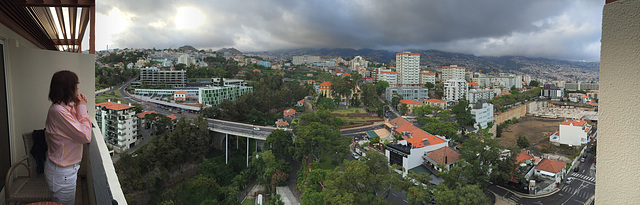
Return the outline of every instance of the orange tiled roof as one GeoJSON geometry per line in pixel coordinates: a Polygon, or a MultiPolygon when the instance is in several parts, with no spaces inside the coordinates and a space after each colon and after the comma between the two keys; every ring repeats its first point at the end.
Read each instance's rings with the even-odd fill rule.
{"type": "Polygon", "coordinates": [[[391,125],[400,127],[406,124],[410,124],[410,122],[405,119],[401,117],[398,117],[389,121],[387,122],[391,125]]]}
{"type": "Polygon", "coordinates": [[[301,100],[299,100],[298,103],[304,103],[305,100],[303,99],[301,100]]]}
{"type": "Polygon", "coordinates": [[[460,67],[456,65],[451,65],[449,66],[442,66],[442,68],[454,68],[459,69],[463,69],[466,67],[460,67]]]}
{"type": "Polygon", "coordinates": [[[427,99],[426,101],[434,103],[446,103],[446,101],[441,100],[433,98],[431,99],[427,99]]]}
{"type": "Polygon", "coordinates": [[[558,173],[566,166],[566,162],[559,161],[548,159],[543,159],[536,167],[536,169],[546,171],[552,173],[558,173]]]}
{"type": "Polygon", "coordinates": [[[428,157],[433,160],[437,163],[446,165],[454,163],[458,158],[460,155],[459,153],[449,147],[446,146],[439,149],[429,152],[427,156],[428,157]],[[445,164],[445,156],[447,160],[445,164]]]}
{"type": "Polygon", "coordinates": [[[288,122],[284,121],[280,121],[276,122],[276,125],[279,126],[287,126],[290,124],[288,122]]]}
{"type": "Polygon", "coordinates": [[[187,94],[187,91],[175,91],[174,94],[187,94]]]}
{"type": "Polygon", "coordinates": [[[417,148],[434,145],[436,144],[445,143],[446,141],[440,138],[433,135],[429,134],[422,130],[412,125],[411,124],[412,130],[413,131],[408,131],[410,132],[412,137],[407,139],[406,140],[410,143],[417,148]]]}
{"type": "Polygon", "coordinates": [[[478,86],[480,85],[475,82],[470,82],[469,81],[468,86],[478,86]]]}
{"type": "Polygon", "coordinates": [[[319,86],[324,87],[329,87],[333,84],[331,82],[327,81],[324,82],[320,84],[319,85],[319,86]]]}
{"type": "Polygon", "coordinates": [[[587,121],[577,119],[573,119],[571,120],[566,120],[560,123],[562,125],[569,125],[573,124],[573,126],[583,126],[586,122],[587,121]]]}
{"type": "Polygon", "coordinates": [[[597,103],[591,102],[587,102],[588,105],[595,106],[597,107],[599,105],[597,103]]]}
{"type": "Polygon", "coordinates": [[[400,103],[409,104],[415,104],[422,105],[423,103],[408,99],[404,99],[404,100],[399,101],[400,103]]]}
{"type": "Polygon", "coordinates": [[[295,115],[296,111],[294,109],[290,108],[291,109],[288,109],[284,111],[284,115],[295,115]]]}
{"type": "Polygon", "coordinates": [[[396,55],[418,55],[418,56],[421,54],[417,53],[412,53],[409,51],[405,51],[401,53],[396,53],[396,55]]]}
{"type": "Polygon", "coordinates": [[[147,114],[156,113],[155,111],[145,111],[147,112],[143,112],[136,114],[140,117],[138,118],[144,118],[147,114]]]}
{"type": "Polygon", "coordinates": [[[521,152],[516,158],[516,162],[515,163],[517,164],[525,162],[527,160],[533,160],[533,157],[526,153],[525,152],[521,152]]]}
{"type": "Polygon", "coordinates": [[[500,94],[503,95],[508,95],[512,93],[505,91],[504,91],[500,94]]]}
{"type": "Polygon", "coordinates": [[[166,116],[166,117],[170,118],[172,120],[176,120],[177,118],[175,115],[171,114],[166,116]]]}
{"type": "Polygon", "coordinates": [[[382,71],[379,73],[383,74],[381,73],[390,74],[397,74],[397,72],[387,71],[382,71]]]}
{"type": "Polygon", "coordinates": [[[111,102],[103,102],[95,105],[101,107],[106,107],[107,109],[116,110],[122,110],[129,109],[130,107],[130,106],[117,103],[111,102]]]}

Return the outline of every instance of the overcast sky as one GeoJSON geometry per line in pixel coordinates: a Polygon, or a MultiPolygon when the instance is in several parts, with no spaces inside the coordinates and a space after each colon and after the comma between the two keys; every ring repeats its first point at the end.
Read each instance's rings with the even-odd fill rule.
{"type": "Polygon", "coordinates": [[[110,0],[97,2],[96,46],[99,51],[108,48],[177,48],[184,45],[191,45],[200,49],[233,47],[243,51],[259,51],[292,48],[367,48],[397,51],[417,49],[431,49],[487,56],[518,55],[573,60],[599,61],[603,0],[432,0],[428,1],[398,0],[238,0],[228,1],[195,0],[110,0]]]}

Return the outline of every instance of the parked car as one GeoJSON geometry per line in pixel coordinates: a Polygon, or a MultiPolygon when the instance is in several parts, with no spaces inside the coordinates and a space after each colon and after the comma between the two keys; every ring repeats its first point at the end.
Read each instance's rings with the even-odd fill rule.
{"type": "Polygon", "coordinates": [[[582,157],[580,160],[581,163],[584,163],[586,159],[586,157],[582,157]]]}
{"type": "Polygon", "coordinates": [[[579,166],[577,166],[574,168],[574,172],[578,172],[579,170],[579,166]]]}
{"type": "Polygon", "coordinates": [[[352,153],[353,158],[357,160],[359,160],[359,155],[356,153],[352,153]]]}

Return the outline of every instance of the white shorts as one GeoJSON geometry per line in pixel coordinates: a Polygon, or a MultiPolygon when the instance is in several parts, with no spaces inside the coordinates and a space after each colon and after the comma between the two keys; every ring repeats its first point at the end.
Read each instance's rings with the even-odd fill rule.
{"type": "Polygon", "coordinates": [[[53,193],[53,201],[59,203],[67,205],[74,205],[75,201],[76,187],[77,175],[80,165],[78,164],[66,167],[61,167],[53,163],[51,160],[47,159],[45,166],[45,175],[49,188],[53,193]]]}

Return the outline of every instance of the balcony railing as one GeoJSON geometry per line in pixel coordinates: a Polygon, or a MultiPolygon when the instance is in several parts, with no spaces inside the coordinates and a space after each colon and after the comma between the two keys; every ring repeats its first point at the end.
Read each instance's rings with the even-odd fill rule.
{"type": "Polygon", "coordinates": [[[87,168],[86,170],[87,186],[80,186],[88,189],[82,191],[89,194],[87,197],[89,204],[95,204],[99,205],[106,204],[116,204],[120,205],[127,204],[111,159],[108,148],[107,148],[100,130],[95,122],[93,122],[93,134],[91,142],[85,146],[85,150],[83,158],[84,164],[87,168]]]}

